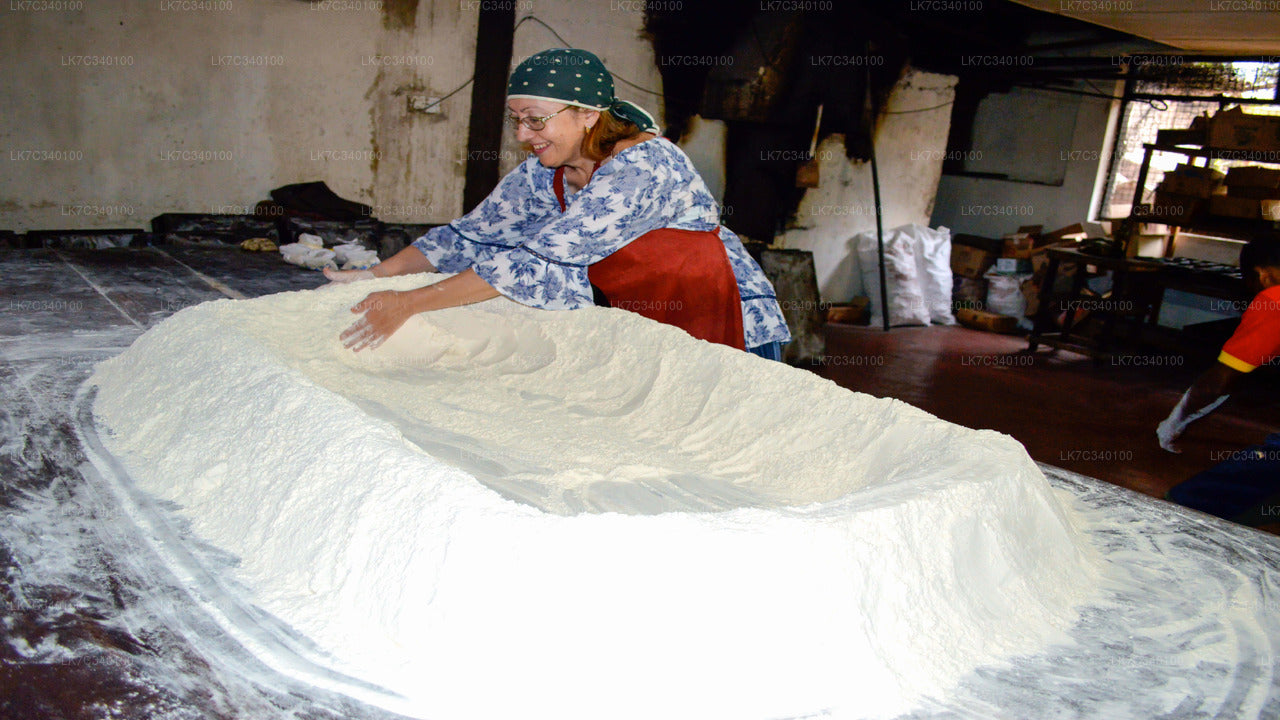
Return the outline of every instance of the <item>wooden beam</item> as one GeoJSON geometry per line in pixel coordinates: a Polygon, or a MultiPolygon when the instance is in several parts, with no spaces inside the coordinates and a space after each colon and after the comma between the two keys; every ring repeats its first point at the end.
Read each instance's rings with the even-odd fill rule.
{"type": "Polygon", "coordinates": [[[516,3],[486,3],[494,8],[481,7],[478,26],[472,90],[463,204],[464,212],[468,212],[478,205],[496,186],[499,180],[500,150],[505,115],[506,85],[512,57],[516,3]]]}

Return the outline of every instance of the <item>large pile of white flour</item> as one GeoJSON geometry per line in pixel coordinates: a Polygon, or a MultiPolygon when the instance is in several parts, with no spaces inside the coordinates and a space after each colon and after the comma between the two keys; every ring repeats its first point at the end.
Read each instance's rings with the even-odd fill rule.
{"type": "Polygon", "coordinates": [[[1004,435],[954,426],[903,403],[848,392],[809,373],[690,338],[682,332],[619,310],[537,311],[502,300],[416,317],[378,351],[352,354],[337,338],[354,317],[347,309],[374,289],[420,287],[419,276],[200,305],[169,318],[97,370],[95,411],[107,444],[146,491],[179,504],[197,536],[241,557],[239,575],[258,603],[330,652],[334,666],[404,696],[395,709],[434,718],[782,718],[818,713],[866,717],[896,714],[945,691],[969,670],[1054,642],[1096,585],[1095,558],[1022,446],[1004,435]]]}

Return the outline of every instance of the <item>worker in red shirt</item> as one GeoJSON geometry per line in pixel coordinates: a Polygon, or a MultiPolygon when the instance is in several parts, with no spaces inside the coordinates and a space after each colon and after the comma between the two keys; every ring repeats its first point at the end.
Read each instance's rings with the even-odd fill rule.
{"type": "Polygon", "coordinates": [[[1243,314],[1240,325],[1224,346],[1215,365],[1202,374],[1183,395],[1179,403],[1157,429],[1157,437],[1162,448],[1171,452],[1180,452],[1173,443],[1192,422],[1210,413],[1225,401],[1232,386],[1240,377],[1280,356],[1280,239],[1255,239],[1241,248],[1240,267],[1246,284],[1256,295],[1243,314]]]}

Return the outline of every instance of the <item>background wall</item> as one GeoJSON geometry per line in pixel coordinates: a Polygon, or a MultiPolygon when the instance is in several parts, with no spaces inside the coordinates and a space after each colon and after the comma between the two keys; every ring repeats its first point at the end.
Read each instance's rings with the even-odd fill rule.
{"type": "MultiPolygon", "coordinates": [[[[1051,106],[1057,99],[1061,112],[1040,112],[1034,119],[1010,110],[998,97],[980,104],[974,126],[1003,126],[1011,137],[1067,137],[1069,142],[1049,148],[1054,157],[1044,159],[1063,167],[1061,185],[950,175],[941,176],[931,223],[935,226],[944,225],[957,232],[997,238],[1016,231],[1019,226],[1039,224],[1050,230],[1087,220],[1099,183],[1099,174],[1111,149],[1106,146],[1113,102],[1105,99],[1043,92],[1035,92],[1043,101],[1038,107],[1051,106]]],[[[985,168],[1014,167],[1025,161],[1019,143],[974,148],[973,153],[981,152],[985,168]]]]}
{"type": "MultiPolygon", "coordinates": [[[[881,190],[884,230],[910,223],[928,224],[934,209],[934,201],[946,148],[956,77],[915,71],[905,74],[892,91],[876,133],[875,143],[881,190]]],[[[851,240],[859,232],[875,232],[876,223],[870,163],[847,161],[841,135],[827,137],[819,147],[820,186],[806,191],[794,223],[778,241],[785,247],[812,251],[822,300],[842,303],[862,291],[851,240]]]]}
{"type": "MultiPolygon", "coordinates": [[[[0,230],[143,227],[163,212],[246,213],[273,188],[291,183],[324,179],[337,194],[372,205],[378,218],[395,222],[445,222],[460,215],[470,96],[469,87],[443,101],[438,115],[410,114],[406,105],[409,91],[438,97],[464,84],[472,73],[479,3],[468,0],[222,1],[164,0],[119,8],[87,3],[78,11],[5,13],[0,38],[0,96],[13,99],[0,121],[4,169],[0,176],[0,230]]],[[[955,78],[914,72],[897,86],[877,136],[887,229],[908,222],[928,222],[945,147],[955,78]]],[[[618,94],[661,114],[661,80],[651,44],[643,34],[643,3],[611,2],[588,14],[570,0],[515,0],[517,22],[512,65],[541,49],[568,44],[597,52],[618,78],[618,94]]],[[[857,290],[846,243],[857,231],[874,229],[869,166],[847,162],[839,136],[824,144],[821,187],[808,192],[795,226],[779,239],[781,246],[814,250],[823,294],[827,300],[845,300],[857,290]]],[[[699,120],[684,143],[718,198],[724,186],[724,124],[699,120]]],[[[501,153],[504,172],[524,160],[525,154],[508,132],[501,153]]]]}
{"type": "MultiPolygon", "coordinates": [[[[162,212],[246,213],[275,186],[324,179],[337,194],[372,205],[378,218],[394,222],[445,222],[460,215],[470,104],[470,87],[444,100],[437,115],[407,112],[408,92],[441,97],[471,78],[480,0],[263,0],[161,0],[147,3],[68,3],[72,11],[3,11],[0,34],[0,96],[10,99],[0,120],[3,170],[0,174],[0,228],[17,230],[140,227],[162,212]]],[[[650,43],[642,35],[644,3],[611,2],[588,14],[570,0],[514,0],[517,18],[533,15],[516,29],[513,64],[538,51],[567,43],[598,53],[613,72],[645,90],[618,81],[618,94],[661,114],[661,82],[650,43]]],[[[511,137],[506,136],[501,164],[505,172],[526,157],[511,137]]]]}
{"type": "Polygon", "coordinates": [[[162,0],[144,3],[82,3],[80,11],[0,11],[0,95],[7,100],[0,121],[0,212],[5,229],[140,227],[161,212],[247,212],[275,186],[322,178],[337,194],[374,205],[382,219],[401,221],[446,221],[460,210],[470,95],[465,90],[443,102],[441,115],[409,115],[403,92],[417,86],[439,96],[470,78],[479,4],[459,0],[312,2],[281,0],[255,2],[162,0]]]}

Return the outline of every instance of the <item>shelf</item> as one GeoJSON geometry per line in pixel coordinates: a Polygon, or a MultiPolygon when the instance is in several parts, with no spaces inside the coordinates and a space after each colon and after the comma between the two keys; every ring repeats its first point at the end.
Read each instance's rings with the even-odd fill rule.
{"type": "Polygon", "coordinates": [[[1169,216],[1151,215],[1135,211],[1131,216],[1134,221],[1151,224],[1158,224],[1181,228],[1189,232],[1211,236],[1242,240],[1249,240],[1260,232],[1267,232],[1280,229],[1280,223],[1271,220],[1259,219],[1234,218],[1226,216],[1215,216],[1209,215],[1187,222],[1172,220],[1169,216]]]}
{"type": "Polygon", "coordinates": [[[1165,241],[1165,256],[1171,255],[1178,228],[1184,228],[1197,234],[1247,241],[1262,233],[1274,232],[1280,228],[1280,223],[1262,218],[1255,219],[1237,218],[1204,214],[1192,220],[1183,220],[1151,213],[1151,204],[1141,202],[1153,153],[1158,152],[1176,153],[1189,157],[1240,161],[1274,165],[1280,165],[1280,150],[1240,150],[1201,146],[1160,143],[1144,143],[1144,157],[1137,177],[1134,201],[1131,206],[1130,219],[1138,222],[1168,226],[1172,231],[1165,241]]]}
{"type": "Polygon", "coordinates": [[[1200,146],[1145,143],[1144,148],[1149,151],[1171,152],[1193,157],[1224,160],[1230,160],[1271,164],[1280,164],[1280,149],[1274,150],[1249,150],[1218,148],[1200,146]]]}

